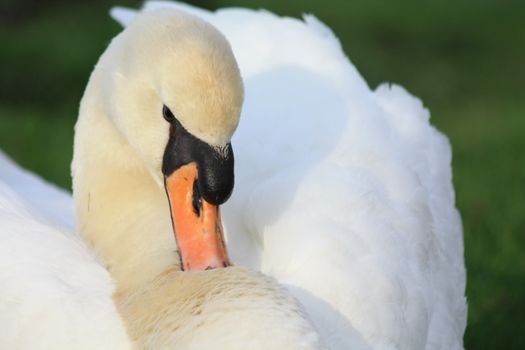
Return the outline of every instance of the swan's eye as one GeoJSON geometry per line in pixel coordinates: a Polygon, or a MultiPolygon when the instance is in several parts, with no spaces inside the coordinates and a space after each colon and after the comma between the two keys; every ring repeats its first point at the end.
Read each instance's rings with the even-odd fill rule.
{"type": "Polygon", "coordinates": [[[169,108],[165,105],[163,105],[163,116],[165,120],[171,123],[172,122],[176,119],[175,118],[173,114],[169,108]]]}

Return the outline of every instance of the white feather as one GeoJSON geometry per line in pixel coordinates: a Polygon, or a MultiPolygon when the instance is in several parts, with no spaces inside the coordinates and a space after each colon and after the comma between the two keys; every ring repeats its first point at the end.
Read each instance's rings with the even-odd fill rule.
{"type": "MultiPolygon", "coordinates": [[[[261,271],[276,278],[302,302],[325,342],[333,349],[463,349],[462,339],[466,324],[465,277],[461,220],[455,207],[451,176],[451,153],[448,140],[429,123],[430,114],[418,99],[399,86],[385,84],[372,91],[341,50],[341,45],[328,27],[311,15],[302,20],[278,17],[268,12],[234,8],[210,12],[179,3],[153,1],[145,4],[143,11],[172,6],[203,18],[223,32],[231,44],[245,82],[245,102],[239,127],[232,141],[236,158],[236,188],[223,213],[232,257],[235,262],[261,271]]],[[[97,316],[111,324],[104,328],[121,340],[122,329],[110,300],[111,286],[108,275],[78,241],[54,228],[49,223],[70,225],[73,219],[70,197],[32,176],[0,178],[4,183],[0,189],[0,278],[4,287],[0,292],[0,324],[5,325],[8,319],[19,322],[50,314],[62,317],[58,320],[49,319],[23,339],[33,339],[47,332],[53,334],[54,321],[71,325],[70,335],[100,340],[90,335],[102,330],[103,321],[87,326],[97,316]],[[49,290],[56,298],[52,300],[31,299],[34,286],[24,285],[23,276],[32,276],[42,283],[42,296],[49,290]],[[20,189],[19,177],[37,190],[32,207],[23,202],[24,195],[13,193],[20,189]],[[43,208],[42,199],[60,197],[56,205],[43,208]],[[74,310],[90,310],[104,305],[103,309],[76,315],[74,310]],[[93,331],[84,333],[74,330],[79,324],[93,331]],[[68,308],[70,313],[52,313],[53,308],[68,308]],[[48,219],[45,226],[33,217],[48,219]],[[32,259],[27,264],[17,263],[18,259],[32,259]],[[85,267],[70,269],[71,264],[80,264],[85,267]]],[[[124,26],[134,19],[135,11],[116,7],[110,14],[124,26]]],[[[13,343],[18,327],[3,328],[0,334],[0,345],[13,343]]],[[[21,172],[4,158],[0,158],[0,168],[21,172]]],[[[114,341],[124,347],[124,341],[114,341]]]]}
{"type": "Polygon", "coordinates": [[[114,287],[109,275],[96,258],[73,233],[64,229],[60,224],[73,219],[71,198],[65,192],[18,168],[4,155],[0,154],[0,256],[0,349],[130,349],[130,344],[112,298],[114,287]],[[53,223],[58,216],[66,221],[58,220],[56,227],[53,223]]]}

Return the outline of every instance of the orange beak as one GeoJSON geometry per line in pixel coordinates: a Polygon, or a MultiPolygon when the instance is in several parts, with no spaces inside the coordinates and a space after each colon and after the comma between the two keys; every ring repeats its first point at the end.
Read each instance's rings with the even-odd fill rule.
{"type": "Polygon", "coordinates": [[[203,270],[229,266],[230,264],[224,240],[219,207],[208,202],[199,193],[197,185],[198,171],[196,163],[194,162],[182,166],[165,178],[165,185],[169,200],[173,227],[182,263],[182,269],[186,271],[203,270]]]}

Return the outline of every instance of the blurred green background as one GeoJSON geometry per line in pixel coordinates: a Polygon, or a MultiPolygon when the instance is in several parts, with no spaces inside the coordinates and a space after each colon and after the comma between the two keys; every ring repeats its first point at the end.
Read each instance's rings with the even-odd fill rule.
{"type": "MultiPolygon", "coordinates": [[[[226,6],[242,6],[268,9],[281,15],[299,16],[303,13],[313,13],[330,26],[340,38],[348,55],[372,87],[384,81],[399,83],[421,98],[432,113],[432,122],[450,138],[454,152],[453,167],[457,201],[464,223],[468,285],[469,319],[465,339],[466,349],[525,349],[525,179],[525,39],[525,1],[488,0],[472,1],[408,1],[398,2],[376,1],[234,1],[192,1],[210,9],[226,6]]],[[[70,187],[69,163],[72,156],[72,137],[79,101],[92,68],[109,41],[121,28],[108,17],[108,8],[117,4],[138,7],[141,2],[119,0],[85,1],[76,3],[71,1],[0,0],[0,147],[23,166],[66,188],[70,187]]]]}

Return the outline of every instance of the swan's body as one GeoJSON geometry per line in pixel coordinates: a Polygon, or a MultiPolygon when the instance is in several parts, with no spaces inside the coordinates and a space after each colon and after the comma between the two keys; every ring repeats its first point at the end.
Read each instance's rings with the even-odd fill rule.
{"type": "MultiPolygon", "coordinates": [[[[232,260],[276,278],[302,303],[307,315],[275,281],[238,267],[195,274],[179,273],[165,196],[156,177],[159,159],[146,157],[162,151],[166,129],[123,129],[128,143],[103,116],[108,105],[132,113],[135,101],[112,98],[113,91],[138,85],[100,82],[111,64],[121,62],[106,53],[91,79],[83,101],[75,139],[74,184],[81,233],[95,249],[117,283],[116,303],[131,339],[143,346],[177,344],[184,348],[204,349],[208,347],[248,348],[246,339],[267,341],[266,348],[319,348],[319,340],[308,319],[312,320],[324,343],[334,349],[461,349],[466,320],[465,287],[461,225],[455,206],[450,167],[450,148],[445,138],[430,126],[428,113],[418,100],[399,87],[382,86],[372,92],[344,55],[332,32],[310,16],[305,23],[290,19],[280,19],[269,13],[235,9],[212,13],[175,4],[149,3],[149,7],[179,6],[216,26],[230,42],[245,83],[245,101],[240,125],[232,140],[236,156],[236,185],[234,194],[222,211],[232,260]],[[140,143],[136,133],[150,133],[149,143],[140,143]],[[177,299],[186,285],[189,296],[177,299]],[[225,330],[238,330],[221,339],[225,330]],[[122,169],[133,176],[121,177],[122,169]],[[161,313],[171,317],[155,319],[161,313]]],[[[9,261],[33,250],[33,230],[42,226],[46,236],[37,236],[52,246],[64,240],[64,255],[54,255],[64,266],[78,260],[89,266],[84,277],[99,276],[96,281],[69,282],[79,271],[66,271],[49,286],[61,291],[63,284],[97,297],[71,301],[69,313],[58,313],[65,319],[93,322],[89,313],[74,314],[84,301],[92,308],[111,301],[112,286],[109,277],[84,246],[52,226],[62,224],[44,212],[34,216],[38,209],[17,193],[17,184],[1,177],[0,196],[0,279],[11,285],[19,301],[4,303],[10,289],[0,291],[0,309],[3,320],[21,319],[27,299],[42,300],[32,296],[32,277],[9,261]],[[79,254],[67,257],[67,245],[75,246],[79,254]]],[[[114,339],[86,335],[86,341],[115,342],[126,348],[129,344],[118,314],[109,306],[102,316],[111,326],[94,325],[92,334],[115,334],[114,339]]],[[[20,326],[0,334],[0,344],[23,344],[8,335],[25,333],[39,345],[44,334],[58,338],[50,321],[48,333],[38,327],[20,326]]],[[[54,263],[46,251],[33,256],[44,276],[54,263]]],[[[199,136],[211,144],[224,142],[234,127],[233,123],[216,137],[202,132],[199,136]]],[[[135,16],[134,11],[118,10],[113,14],[125,25],[135,16]]],[[[77,337],[63,339],[82,344],[84,333],[74,333],[75,323],[66,324],[77,337]]],[[[198,134],[199,125],[187,126],[198,134]]]]}

